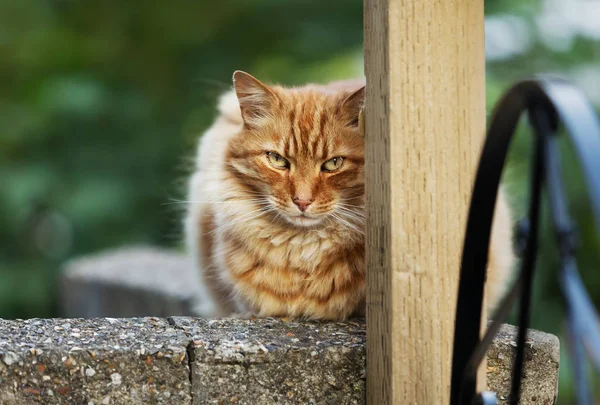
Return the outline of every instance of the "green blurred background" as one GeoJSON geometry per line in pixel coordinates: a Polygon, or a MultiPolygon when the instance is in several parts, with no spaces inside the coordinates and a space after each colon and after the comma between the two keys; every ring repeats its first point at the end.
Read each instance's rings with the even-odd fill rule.
{"type": "MultiPolygon", "coordinates": [[[[179,248],[181,207],[168,201],[184,196],[185,182],[198,135],[212,122],[215,98],[229,87],[233,70],[244,69],[264,80],[290,84],[350,77],[362,74],[362,1],[293,0],[149,1],[0,0],[0,318],[57,317],[56,279],[61,263],[72,257],[135,242],[179,248]]],[[[486,0],[487,110],[512,81],[539,72],[559,73],[578,84],[596,105],[600,105],[600,1],[583,0],[486,0]]],[[[580,268],[593,298],[600,304],[599,254],[586,195],[571,149],[565,144],[565,166],[573,212],[577,215],[581,232],[580,268]]],[[[563,335],[562,308],[556,276],[557,256],[547,226],[543,234],[544,253],[539,261],[532,327],[563,335]]],[[[517,212],[523,212],[529,153],[529,135],[523,127],[510,155],[510,166],[505,178],[517,212]]],[[[572,385],[564,343],[560,403],[572,403],[572,385]]]]}

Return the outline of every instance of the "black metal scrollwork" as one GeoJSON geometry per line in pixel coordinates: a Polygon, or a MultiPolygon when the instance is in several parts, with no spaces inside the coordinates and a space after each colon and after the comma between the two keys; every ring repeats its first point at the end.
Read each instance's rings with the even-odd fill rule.
{"type": "Polygon", "coordinates": [[[532,285],[537,250],[541,198],[544,190],[550,206],[551,221],[560,255],[560,283],[566,307],[566,315],[569,334],[569,351],[575,374],[577,398],[580,404],[592,405],[591,392],[586,382],[584,365],[586,354],[596,370],[600,371],[600,320],[578,273],[575,257],[576,237],[563,187],[557,143],[559,124],[563,126],[576,151],[584,176],[595,221],[596,230],[600,236],[600,124],[592,106],[578,89],[561,79],[541,78],[519,82],[507,91],[496,107],[481,156],[472,194],[462,256],[455,327],[451,385],[451,405],[496,404],[495,394],[476,392],[476,372],[494,336],[518,299],[519,305],[517,351],[514,365],[510,399],[511,404],[519,404],[526,333],[529,322],[532,285]],[[529,207],[527,217],[519,222],[517,240],[522,259],[516,281],[498,307],[484,336],[480,337],[481,312],[491,226],[498,188],[508,149],[521,115],[526,111],[534,133],[534,143],[529,190],[529,207]]]}

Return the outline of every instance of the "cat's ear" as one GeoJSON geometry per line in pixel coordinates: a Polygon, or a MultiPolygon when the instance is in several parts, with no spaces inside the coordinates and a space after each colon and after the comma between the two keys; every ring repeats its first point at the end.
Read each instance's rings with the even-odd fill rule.
{"type": "Polygon", "coordinates": [[[234,72],[233,77],[234,88],[239,102],[244,123],[247,128],[251,128],[256,119],[268,116],[276,104],[278,99],[274,92],[270,88],[248,73],[239,70],[234,72]]]}
{"type": "Polygon", "coordinates": [[[365,100],[365,92],[366,94],[365,85],[359,89],[355,91],[345,98],[342,102],[342,113],[345,120],[347,120],[347,125],[354,127],[359,127],[359,116],[363,108],[365,100]]]}

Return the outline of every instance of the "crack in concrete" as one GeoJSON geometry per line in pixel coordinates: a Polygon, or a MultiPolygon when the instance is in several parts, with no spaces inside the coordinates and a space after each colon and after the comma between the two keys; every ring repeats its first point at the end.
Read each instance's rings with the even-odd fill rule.
{"type": "Polygon", "coordinates": [[[195,355],[193,338],[185,329],[180,327],[175,321],[172,317],[167,317],[166,320],[168,324],[178,330],[182,331],[189,339],[186,346],[186,353],[188,365],[188,379],[190,383],[189,389],[190,399],[190,405],[195,403],[194,402],[193,377],[193,364],[195,360],[195,355]]]}

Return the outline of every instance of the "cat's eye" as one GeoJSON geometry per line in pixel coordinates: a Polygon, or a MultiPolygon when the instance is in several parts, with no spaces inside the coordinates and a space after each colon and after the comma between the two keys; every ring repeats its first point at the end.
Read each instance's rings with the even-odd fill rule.
{"type": "Polygon", "coordinates": [[[270,163],[275,167],[279,169],[286,169],[290,167],[289,161],[283,157],[279,154],[274,152],[267,152],[267,156],[269,160],[270,163]]]}
{"type": "Polygon", "coordinates": [[[325,172],[332,172],[338,170],[343,165],[344,159],[343,157],[336,157],[327,161],[321,166],[321,170],[325,172]]]}

